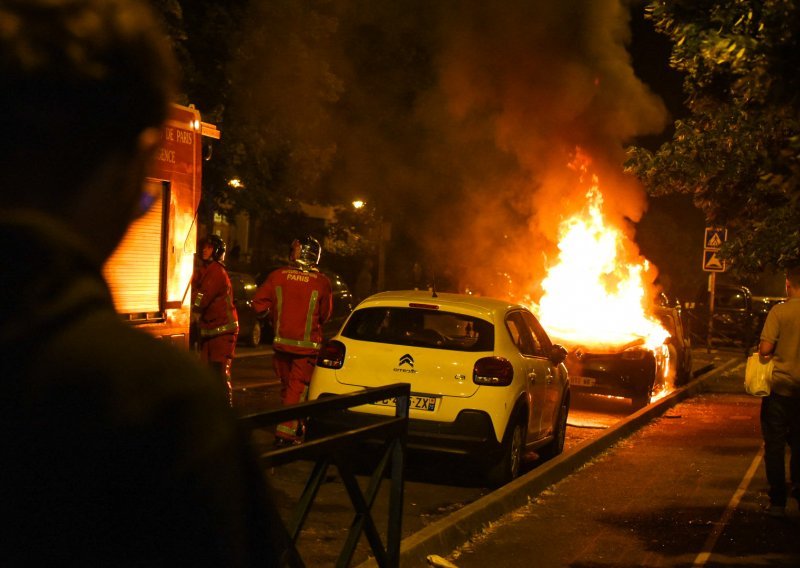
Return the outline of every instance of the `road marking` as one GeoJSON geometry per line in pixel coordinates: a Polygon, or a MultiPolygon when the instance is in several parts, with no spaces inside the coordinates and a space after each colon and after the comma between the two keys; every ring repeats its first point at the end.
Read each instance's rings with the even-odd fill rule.
{"type": "Polygon", "coordinates": [[[717,541],[730,520],[733,513],[736,508],[755,474],[764,454],[764,450],[762,446],[750,466],[736,491],[732,497],[728,505],[719,522],[715,524],[714,529],[707,539],[701,551],[696,558],[692,567],[699,567],[704,566],[709,559],[717,541]]]}

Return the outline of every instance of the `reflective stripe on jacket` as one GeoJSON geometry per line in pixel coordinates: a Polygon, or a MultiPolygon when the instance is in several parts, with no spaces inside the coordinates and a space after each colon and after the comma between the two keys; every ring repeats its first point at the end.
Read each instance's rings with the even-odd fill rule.
{"type": "Polygon", "coordinates": [[[259,314],[269,311],[274,331],[273,347],[277,350],[300,354],[312,354],[320,349],[322,341],[322,325],[330,318],[332,298],[330,281],[325,275],[317,271],[303,271],[298,268],[287,266],[273,271],[259,288],[253,300],[253,309],[259,314]]]}
{"type": "Polygon", "coordinates": [[[211,337],[224,334],[238,333],[238,315],[234,305],[231,281],[223,265],[214,260],[199,271],[196,280],[195,295],[192,304],[193,308],[199,315],[199,325],[201,337],[211,337]]]}

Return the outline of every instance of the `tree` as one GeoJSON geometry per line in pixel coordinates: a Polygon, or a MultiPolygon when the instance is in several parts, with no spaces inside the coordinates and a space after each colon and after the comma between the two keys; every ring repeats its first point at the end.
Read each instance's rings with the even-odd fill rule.
{"type": "Polygon", "coordinates": [[[673,137],[654,153],[638,146],[630,149],[626,167],[641,179],[651,195],[689,194],[705,215],[708,223],[728,227],[730,236],[721,254],[732,261],[734,273],[743,276],[800,263],[800,162],[800,117],[798,110],[800,91],[800,8],[795,0],[661,0],[648,3],[645,16],[652,20],[657,31],[669,37],[672,43],[670,66],[683,73],[688,118],[676,121],[673,137]]]}
{"type": "Polygon", "coordinates": [[[247,212],[255,224],[254,243],[261,261],[268,261],[272,241],[280,242],[282,251],[288,236],[298,231],[304,220],[300,207],[300,201],[317,201],[321,176],[329,170],[337,146],[331,135],[329,109],[338,99],[343,85],[329,63],[330,39],[336,31],[337,21],[329,12],[332,8],[324,1],[298,3],[288,0],[153,0],[165,23],[182,67],[185,93],[180,102],[197,104],[205,119],[218,125],[222,132],[222,140],[214,145],[213,159],[204,165],[204,183],[200,217],[208,222],[215,212],[233,219],[238,212],[247,212]],[[242,182],[235,185],[228,183],[235,178],[242,182]]]}

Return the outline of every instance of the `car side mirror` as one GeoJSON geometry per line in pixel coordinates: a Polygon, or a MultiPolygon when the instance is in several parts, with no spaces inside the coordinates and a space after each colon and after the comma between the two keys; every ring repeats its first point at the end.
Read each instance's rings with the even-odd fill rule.
{"type": "Polygon", "coordinates": [[[566,359],[568,352],[564,347],[558,344],[554,344],[551,349],[549,358],[554,365],[559,365],[566,359]]]}

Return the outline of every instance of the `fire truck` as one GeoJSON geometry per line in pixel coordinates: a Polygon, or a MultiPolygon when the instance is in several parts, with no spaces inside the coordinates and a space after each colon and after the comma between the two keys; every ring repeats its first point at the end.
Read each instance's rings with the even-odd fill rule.
{"type": "Polygon", "coordinates": [[[220,135],[215,126],[201,121],[200,112],[191,106],[172,105],[168,120],[163,129],[162,143],[147,178],[145,188],[146,197],[153,200],[153,204],[146,214],[132,224],[122,242],[104,267],[104,275],[110,287],[116,309],[125,320],[161,339],[188,349],[190,320],[190,290],[197,241],[197,209],[200,201],[204,138],[219,139],[220,135]]]}

